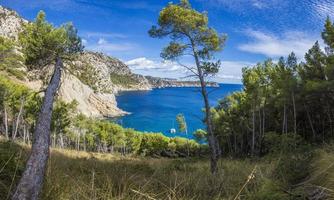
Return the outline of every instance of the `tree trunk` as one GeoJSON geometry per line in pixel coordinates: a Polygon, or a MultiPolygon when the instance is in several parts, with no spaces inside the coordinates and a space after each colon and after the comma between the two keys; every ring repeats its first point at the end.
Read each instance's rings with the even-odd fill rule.
{"type": "Polygon", "coordinates": [[[312,131],[313,137],[314,140],[316,135],[316,134],[314,129],[311,117],[307,108],[304,102],[304,107],[307,114],[307,117],[312,131]]]}
{"type": "Polygon", "coordinates": [[[294,125],[294,133],[296,136],[297,132],[297,118],[296,107],[295,100],[295,96],[294,92],[292,92],[292,96],[293,108],[294,125]]]}
{"type": "Polygon", "coordinates": [[[52,142],[51,143],[51,147],[55,148],[56,146],[56,141],[57,137],[56,139],[56,134],[54,133],[51,140],[52,142]]]}
{"type": "Polygon", "coordinates": [[[26,167],[21,178],[14,194],[12,198],[14,200],[36,200],[41,190],[46,169],[47,161],[49,156],[50,134],[50,128],[54,98],[60,84],[61,73],[63,66],[61,58],[57,58],[53,75],[45,93],[45,95],[41,109],[39,113],[36,125],[34,132],[34,140],[32,146],[31,154],[26,164],[26,167]]]}
{"type": "Polygon", "coordinates": [[[265,133],[265,121],[266,123],[265,118],[265,108],[263,108],[263,113],[262,117],[263,115],[262,126],[262,134],[263,132],[262,136],[264,137],[265,133]]]}
{"type": "Polygon", "coordinates": [[[26,142],[26,126],[24,122],[23,127],[23,141],[25,145],[26,142]]]}
{"type": "Polygon", "coordinates": [[[84,135],[86,135],[85,131],[83,136],[84,140],[84,151],[86,151],[86,136],[84,135]]]}
{"type": "Polygon", "coordinates": [[[30,145],[30,133],[27,129],[27,144],[30,145]]]}
{"type": "Polygon", "coordinates": [[[16,137],[20,121],[20,119],[23,109],[24,104],[24,100],[22,99],[21,98],[21,103],[19,112],[17,118],[14,131],[12,138],[14,141],[16,138],[16,137]]]}
{"type": "Polygon", "coordinates": [[[5,130],[5,134],[7,141],[9,139],[8,128],[8,116],[6,106],[4,102],[4,120],[5,130]]]}
{"type": "Polygon", "coordinates": [[[59,134],[60,140],[60,148],[63,149],[64,147],[64,141],[62,133],[59,134]]]}
{"type": "Polygon", "coordinates": [[[282,134],[287,133],[285,132],[286,128],[286,105],[284,102],[283,113],[283,117],[282,130],[282,134]]]}
{"type": "Polygon", "coordinates": [[[191,42],[192,49],[194,54],[195,62],[197,69],[198,75],[197,75],[200,81],[201,87],[201,93],[204,101],[205,109],[205,121],[207,126],[208,138],[208,142],[211,153],[210,157],[211,169],[211,173],[215,175],[218,171],[218,162],[220,155],[219,143],[218,142],[216,137],[214,133],[212,119],[209,102],[208,95],[206,88],[206,84],[204,78],[204,77],[199,59],[195,43],[194,42],[191,38],[189,38],[191,42]]]}
{"type": "Polygon", "coordinates": [[[255,111],[253,107],[252,116],[252,141],[251,152],[251,156],[254,156],[255,144],[255,111]]]}

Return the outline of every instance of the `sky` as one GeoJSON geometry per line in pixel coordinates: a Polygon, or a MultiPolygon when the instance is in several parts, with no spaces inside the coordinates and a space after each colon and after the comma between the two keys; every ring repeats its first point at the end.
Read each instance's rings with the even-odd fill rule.
{"type": "MultiPolygon", "coordinates": [[[[219,33],[226,34],[228,38],[223,51],[216,54],[215,59],[221,60],[222,64],[221,70],[213,80],[228,83],[241,83],[242,73],[242,68],[252,66],[259,62],[269,58],[276,60],[281,56],[286,56],[294,50],[299,60],[303,60],[304,54],[317,40],[321,41],[321,32],[327,15],[334,19],[334,0],[190,0],[192,7],[201,12],[208,12],[209,26],[215,28],[219,33]]],[[[133,72],[145,75],[182,79],[188,75],[185,69],[176,63],[162,60],[160,56],[161,49],[168,44],[168,39],[149,38],[148,31],[152,25],[156,25],[159,11],[172,0],[28,0],[0,0],[0,5],[10,8],[18,12],[20,16],[32,21],[35,17],[39,10],[45,10],[48,21],[57,26],[70,21],[76,26],[87,50],[98,51],[119,59],[127,64],[133,72]]],[[[186,58],[181,61],[188,66],[195,65],[190,58],[186,58]]],[[[177,0],[173,2],[178,4],[177,0]]]]}

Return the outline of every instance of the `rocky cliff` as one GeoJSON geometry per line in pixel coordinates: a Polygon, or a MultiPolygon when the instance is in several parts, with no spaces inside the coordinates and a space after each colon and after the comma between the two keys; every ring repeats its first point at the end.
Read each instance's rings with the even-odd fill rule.
{"type": "MultiPolygon", "coordinates": [[[[72,63],[65,63],[65,69],[62,76],[61,86],[59,90],[59,97],[66,102],[70,102],[74,100],[78,102],[78,111],[88,116],[95,117],[111,117],[123,115],[128,113],[118,108],[115,96],[119,91],[138,90],[151,90],[152,88],[171,87],[181,87],[200,86],[198,82],[192,81],[179,81],[172,79],[164,79],[153,77],[146,77],[132,73],[128,66],[119,60],[101,53],[87,51],[79,55],[72,63]]],[[[22,18],[14,11],[0,6],[0,36],[18,41],[18,34],[22,29],[24,24],[29,23],[28,21],[22,18]]],[[[43,82],[51,75],[53,66],[49,66],[43,71],[29,71],[24,65],[22,69],[26,75],[24,84],[34,90],[39,90],[44,86],[43,82]]],[[[210,82],[209,86],[218,86],[210,82]]],[[[17,47],[18,55],[20,47],[17,47]]]]}
{"type": "MultiPolygon", "coordinates": [[[[59,91],[59,97],[66,102],[70,102],[74,100],[78,102],[78,111],[88,116],[95,117],[112,117],[126,114],[126,112],[118,108],[115,96],[119,91],[132,90],[149,90],[153,87],[149,83],[146,78],[140,75],[134,74],[131,71],[124,63],[119,60],[100,53],[86,51],[78,56],[72,63],[65,64],[66,71],[64,70],[59,91]]],[[[28,21],[22,18],[14,11],[0,6],[0,36],[17,41],[19,32],[22,30],[24,24],[29,23],[28,21]]],[[[52,66],[47,67],[45,71],[29,71],[24,65],[21,71],[26,71],[27,75],[23,83],[32,89],[37,91],[44,87],[43,81],[47,80],[52,72],[52,66]]]]}

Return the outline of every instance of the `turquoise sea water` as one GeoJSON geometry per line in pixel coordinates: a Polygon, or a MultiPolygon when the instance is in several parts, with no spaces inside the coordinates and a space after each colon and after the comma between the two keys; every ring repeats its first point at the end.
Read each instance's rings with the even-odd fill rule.
{"type": "MultiPolygon", "coordinates": [[[[139,91],[123,92],[116,97],[118,105],[118,107],[132,114],[116,119],[116,121],[123,126],[129,128],[133,128],[140,131],[155,132],[160,132],[167,136],[171,137],[178,136],[192,138],[192,132],[200,128],[204,129],[204,125],[202,121],[204,114],[202,110],[204,104],[198,88],[188,87],[183,88],[170,88],[154,89],[151,91],[139,91]],[[181,133],[171,134],[169,129],[174,128],[177,130],[177,124],[175,118],[178,113],[182,113],[185,116],[188,128],[188,136],[181,133]]],[[[231,93],[242,89],[242,85],[230,84],[220,84],[219,88],[208,88],[210,102],[211,106],[217,105],[218,100],[231,93]]]]}

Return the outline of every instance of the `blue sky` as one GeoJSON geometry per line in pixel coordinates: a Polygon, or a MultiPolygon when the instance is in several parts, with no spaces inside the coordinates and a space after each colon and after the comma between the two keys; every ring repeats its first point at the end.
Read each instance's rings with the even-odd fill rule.
{"type": "MultiPolygon", "coordinates": [[[[241,71],[242,67],[250,66],[267,58],[272,58],[276,60],[281,56],[286,56],[293,50],[302,61],[305,52],[313,45],[316,40],[320,40],[320,34],[326,16],[334,17],[334,0],[190,0],[193,7],[200,11],[207,11],[209,16],[209,24],[221,33],[225,33],[229,36],[224,50],[215,56],[222,61],[222,69],[215,79],[220,82],[230,82],[237,83],[241,81],[241,71]]],[[[134,72],[146,75],[179,78],[186,76],[185,70],[175,63],[162,61],[159,55],[162,48],[166,45],[168,41],[150,38],[146,32],[156,23],[159,12],[171,0],[51,0],[0,0],[0,5],[14,9],[23,17],[29,20],[33,20],[39,10],[44,10],[47,15],[47,20],[57,26],[65,22],[72,21],[78,29],[87,49],[96,51],[100,51],[124,61],[134,72]]],[[[185,64],[193,65],[190,59],[184,59],[185,64]]]]}

